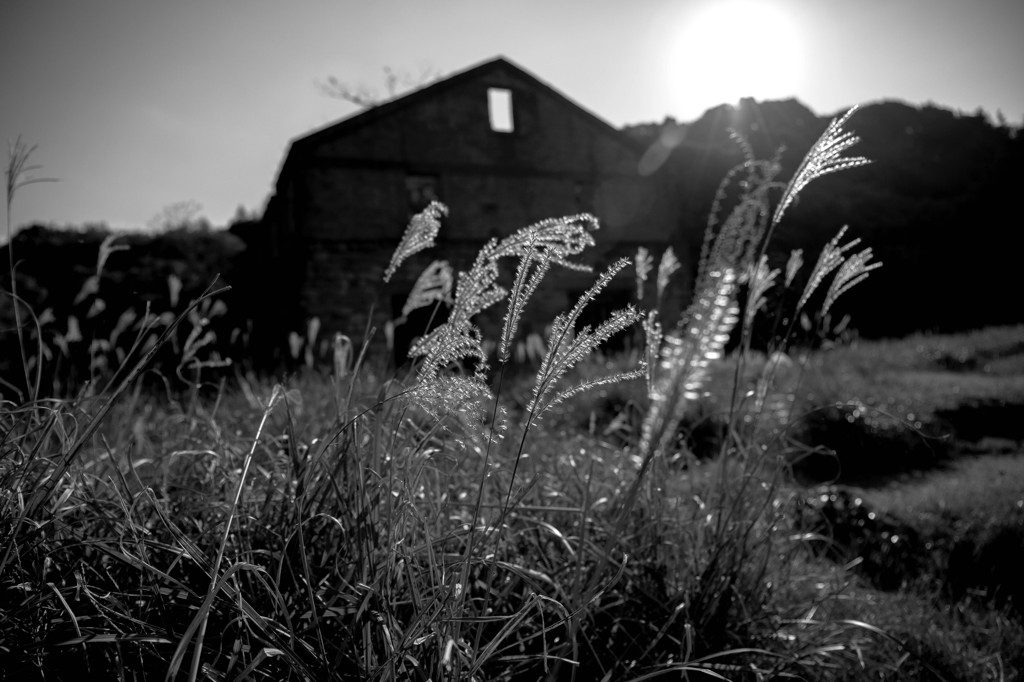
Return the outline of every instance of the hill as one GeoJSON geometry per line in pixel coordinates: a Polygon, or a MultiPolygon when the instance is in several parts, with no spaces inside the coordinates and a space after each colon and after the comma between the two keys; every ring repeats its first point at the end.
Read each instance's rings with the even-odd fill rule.
{"type": "MultiPolygon", "coordinates": [[[[860,107],[847,126],[863,140],[854,151],[874,161],[871,165],[823,179],[801,196],[776,235],[773,259],[783,262],[792,247],[814,252],[844,224],[872,248],[885,266],[872,276],[872,286],[859,289],[844,303],[860,331],[866,336],[897,336],[916,331],[955,331],[1023,321],[1024,308],[1006,303],[1006,297],[1020,288],[1014,281],[1014,250],[1010,248],[1007,231],[1018,213],[1015,192],[1024,180],[1024,142],[1018,129],[991,121],[982,113],[966,115],[936,106],[913,107],[893,100],[860,107]]],[[[741,148],[730,135],[730,128],[746,139],[757,158],[771,158],[781,150],[782,178],[787,178],[833,116],[819,116],[797,100],[757,102],[747,98],[736,107],[722,104],[688,125],[672,121],[628,127],[625,132],[648,145],[649,172],[666,174],[679,190],[681,239],[698,239],[712,205],[720,177],[744,158],[741,148]]]]}

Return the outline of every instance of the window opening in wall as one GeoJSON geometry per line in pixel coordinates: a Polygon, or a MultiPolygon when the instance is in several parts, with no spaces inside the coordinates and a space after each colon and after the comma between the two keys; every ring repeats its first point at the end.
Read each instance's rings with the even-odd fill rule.
{"type": "Polygon", "coordinates": [[[514,125],[512,91],[502,88],[488,88],[488,100],[489,122],[492,131],[506,133],[514,132],[514,125]]]}
{"type": "Polygon", "coordinates": [[[438,177],[433,175],[415,175],[411,174],[406,176],[405,180],[408,208],[410,215],[420,212],[432,201],[441,201],[438,177]]]}
{"type": "Polygon", "coordinates": [[[573,192],[576,210],[580,212],[588,212],[592,211],[592,204],[591,199],[592,193],[590,187],[580,182],[576,182],[573,187],[573,192]]]}

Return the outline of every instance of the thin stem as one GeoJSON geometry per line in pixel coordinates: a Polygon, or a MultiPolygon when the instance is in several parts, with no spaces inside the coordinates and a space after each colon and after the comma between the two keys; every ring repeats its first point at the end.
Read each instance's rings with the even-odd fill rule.
{"type": "MultiPolygon", "coordinates": [[[[18,189],[33,184],[45,182],[56,182],[55,178],[34,178],[29,176],[30,172],[41,167],[27,165],[29,159],[36,149],[36,145],[27,146],[19,135],[9,150],[6,177],[6,210],[8,261],[16,331],[26,390],[31,390],[33,385],[31,380],[20,310],[17,287],[13,240],[12,211],[14,197],[18,189]]],[[[38,398],[38,384],[35,390],[29,397],[30,401],[38,398]]],[[[43,359],[41,353],[37,360],[41,364],[43,359]]]]}
{"type": "MultiPolygon", "coordinates": [[[[251,447],[244,460],[243,467],[236,491],[223,533],[217,555],[211,571],[211,581],[208,595],[208,599],[217,586],[219,574],[229,537],[232,524],[240,504],[249,469],[257,446],[266,423],[282,392],[281,386],[276,386],[268,404],[264,411],[251,447]]],[[[193,653],[189,677],[189,682],[194,682],[197,678],[204,638],[208,622],[209,610],[207,610],[200,624],[193,653]]]]}

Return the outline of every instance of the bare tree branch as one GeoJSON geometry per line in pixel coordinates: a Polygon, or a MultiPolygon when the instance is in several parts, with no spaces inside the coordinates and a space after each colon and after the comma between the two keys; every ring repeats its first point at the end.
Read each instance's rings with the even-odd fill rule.
{"type": "Polygon", "coordinates": [[[371,108],[407,92],[418,89],[436,81],[442,74],[431,66],[422,67],[417,75],[404,71],[399,72],[388,66],[383,67],[385,95],[380,95],[378,90],[361,83],[356,85],[341,81],[336,76],[329,76],[325,82],[317,83],[317,88],[326,96],[347,101],[361,108],[371,108]]]}

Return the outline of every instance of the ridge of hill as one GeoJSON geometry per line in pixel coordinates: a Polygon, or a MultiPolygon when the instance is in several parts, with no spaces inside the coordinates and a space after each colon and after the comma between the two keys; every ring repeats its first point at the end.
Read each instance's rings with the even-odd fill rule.
{"type": "MultiPolygon", "coordinates": [[[[872,274],[872,285],[859,288],[843,304],[865,336],[899,336],[915,331],[955,331],[1023,321],[1021,306],[1006,304],[1007,296],[1020,288],[1014,280],[1016,254],[1008,243],[1007,227],[1019,221],[1016,191],[1024,182],[1024,139],[1018,128],[990,120],[984,113],[964,114],[934,105],[916,107],[899,101],[883,101],[859,107],[846,127],[862,139],[851,153],[872,159],[871,165],[824,177],[803,192],[775,235],[771,258],[782,263],[793,247],[814,253],[844,225],[849,225],[851,236],[860,237],[886,266],[872,274]]],[[[624,132],[647,146],[642,172],[666,175],[668,184],[679,189],[681,242],[699,240],[721,177],[744,158],[730,131],[735,129],[749,144],[758,158],[773,158],[780,150],[781,178],[787,180],[833,116],[819,116],[796,99],[760,102],[744,98],[738,106],[720,105],[689,124],[668,119],[660,124],[642,124],[625,128],[624,132]]]]}

